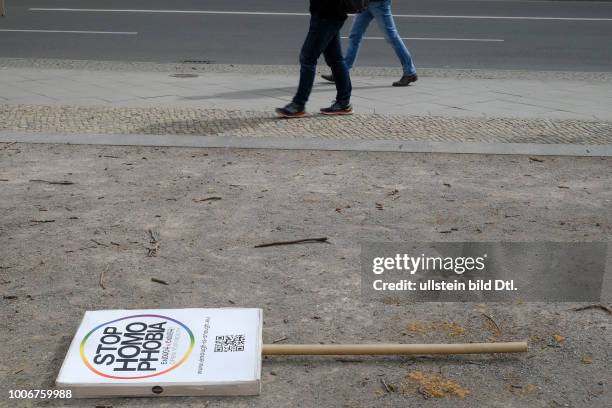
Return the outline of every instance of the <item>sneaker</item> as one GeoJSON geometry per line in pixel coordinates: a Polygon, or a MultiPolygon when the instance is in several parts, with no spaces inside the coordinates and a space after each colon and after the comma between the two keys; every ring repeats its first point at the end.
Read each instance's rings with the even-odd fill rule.
{"type": "Polygon", "coordinates": [[[327,108],[323,108],[320,110],[321,114],[326,115],[353,115],[353,108],[350,103],[346,104],[341,104],[336,101],[334,101],[331,106],[327,108]]]}
{"type": "Polygon", "coordinates": [[[412,83],[417,81],[418,79],[417,73],[412,75],[403,75],[401,79],[393,83],[394,88],[395,87],[402,87],[409,86],[411,82],[412,83]]]}
{"type": "Polygon", "coordinates": [[[282,118],[297,118],[305,116],[306,114],[304,107],[300,106],[293,102],[292,102],[281,108],[276,108],[275,111],[278,116],[282,118]]]}
{"type": "Polygon", "coordinates": [[[334,83],[335,81],[333,74],[324,74],[320,77],[330,82],[334,83]]]}

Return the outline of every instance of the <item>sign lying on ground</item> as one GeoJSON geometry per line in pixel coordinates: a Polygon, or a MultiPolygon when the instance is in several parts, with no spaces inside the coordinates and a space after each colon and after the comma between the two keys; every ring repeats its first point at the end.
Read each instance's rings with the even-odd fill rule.
{"type": "Polygon", "coordinates": [[[269,344],[262,345],[262,309],[223,309],[123,310],[86,312],[82,322],[70,347],[56,382],[59,388],[71,390],[71,395],[77,397],[150,396],[259,395],[260,387],[262,355],[373,355],[444,354],[518,353],[528,351],[527,342],[448,344],[269,344]]]}
{"type": "Polygon", "coordinates": [[[80,397],[176,395],[257,395],[260,391],[262,340],[262,309],[233,309],[120,310],[86,312],[69,349],[57,379],[58,387],[72,390],[73,396],[80,397]]]}

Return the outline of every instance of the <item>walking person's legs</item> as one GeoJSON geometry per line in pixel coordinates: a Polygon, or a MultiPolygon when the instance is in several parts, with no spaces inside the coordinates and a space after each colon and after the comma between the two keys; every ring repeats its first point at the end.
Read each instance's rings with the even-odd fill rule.
{"type": "Polygon", "coordinates": [[[349,41],[347,51],[345,57],[345,63],[348,69],[351,70],[358,55],[363,36],[374,17],[370,10],[368,9],[356,15],[353,21],[348,39],[349,41]]]}
{"type": "Polygon", "coordinates": [[[331,37],[325,23],[318,17],[312,15],[309,31],[302,47],[299,58],[300,64],[300,77],[298,89],[292,101],[302,107],[304,107],[309,98],[313,86],[316,73],[317,60],[324,50],[331,37]]]}
{"type": "MultiPolygon", "coordinates": [[[[310,22],[310,28],[300,53],[300,79],[297,91],[291,103],[282,108],[275,109],[278,116],[289,118],[305,116],[305,106],[312,91],[316,73],[317,60],[321,54],[325,53],[326,62],[341,79],[341,84],[338,85],[338,93],[343,109],[350,105],[351,84],[349,75],[342,56],[340,37],[340,31],[344,23],[344,19],[325,18],[313,15],[310,22]]],[[[333,111],[326,114],[347,114],[347,112],[339,112],[333,111]]]]}
{"type": "MultiPolygon", "coordinates": [[[[348,70],[352,69],[354,63],[357,57],[363,36],[374,16],[372,14],[369,10],[365,10],[354,17],[349,36],[349,42],[346,54],[344,60],[348,70]]],[[[332,74],[323,74],[322,78],[328,81],[332,82],[336,81],[332,71],[332,74]]]]}
{"type": "Polygon", "coordinates": [[[300,78],[297,91],[291,103],[282,108],[275,109],[278,115],[285,117],[299,117],[305,115],[305,106],[310,96],[316,75],[317,60],[342,26],[342,21],[338,22],[312,15],[310,21],[309,30],[300,53],[300,78]]]}
{"type": "Polygon", "coordinates": [[[393,48],[403,67],[403,77],[392,85],[396,86],[406,86],[418,79],[412,57],[410,52],[406,46],[397,30],[391,8],[391,0],[384,0],[374,3],[371,9],[381,30],[385,33],[385,37],[387,41],[393,48]]]}
{"type": "Polygon", "coordinates": [[[350,103],[352,88],[349,71],[342,53],[340,33],[339,30],[335,37],[329,43],[327,47],[324,51],[324,55],[327,65],[331,68],[335,81],[337,92],[336,100],[330,107],[321,109],[321,113],[328,115],[343,115],[352,114],[352,107],[350,103]]]}

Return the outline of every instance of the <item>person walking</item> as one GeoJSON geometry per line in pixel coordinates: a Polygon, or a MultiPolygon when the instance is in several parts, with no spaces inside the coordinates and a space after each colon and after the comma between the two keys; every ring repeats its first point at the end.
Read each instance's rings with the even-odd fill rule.
{"type": "MultiPolygon", "coordinates": [[[[419,79],[410,52],[402,40],[397,30],[394,19],[391,6],[392,0],[370,0],[368,8],[355,16],[349,36],[349,44],[345,58],[345,63],[348,69],[352,69],[358,54],[363,36],[372,20],[376,20],[387,41],[393,48],[403,67],[403,75],[400,80],[393,83],[393,86],[400,87],[407,86],[419,79]]],[[[331,82],[335,82],[336,78],[333,72],[329,75],[322,75],[323,78],[331,82]]]]}
{"type": "Polygon", "coordinates": [[[316,75],[317,59],[323,54],[327,64],[331,69],[337,91],[336,99],[331,106],[320,110],[323,115],[349,115],[353,113],[353,109],[350,100],[352,89],[349,71],[345,63],[341,47],[340,31],[347,17],[341,0],[310,0],[310,12],[311,16],[309,30],[300,53],[300,78],[298,88],[292,102],[281,108],[275,109],[278,116],[285,118],[293,118],[305,116],[305,107],[312,90],[316,75]]]}

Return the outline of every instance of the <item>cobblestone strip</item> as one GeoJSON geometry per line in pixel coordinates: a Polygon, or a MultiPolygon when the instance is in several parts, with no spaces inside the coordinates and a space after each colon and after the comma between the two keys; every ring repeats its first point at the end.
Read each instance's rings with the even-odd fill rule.
{"type": "Polygon", "coordinates": [[[402,140],[456,142],[523,143],[606,145],[612,144],[612,123],[591,121],[493,118],[458,118],[367,114],[339,117],[312,116],[301,119],[286,120],[278,119],[270,112],[241,111],[228,110],[156,107],[150,108],[122,108],[24,105],[0,105],[0,130],[11,131],[69,133],[190,135],[256,137],[315,137],[329,139],[364,140],[402,140]]]}

